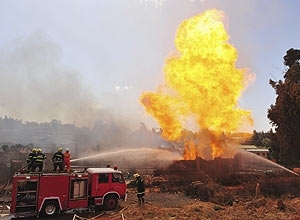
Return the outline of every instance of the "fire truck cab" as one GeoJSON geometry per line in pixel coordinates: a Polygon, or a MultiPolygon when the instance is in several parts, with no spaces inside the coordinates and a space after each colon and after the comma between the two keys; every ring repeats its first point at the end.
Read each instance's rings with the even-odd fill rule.
{"type": "Polygon", "coordinates": [[[117,208],[118,201],[119,199],[126,200],[126,184],[122,172],[115,167],[113,168],[88,168],[81,172],[61,173],[44,173],[26,174],[16,173],[13,178],[12,191],[12,199],[10,213],[16,217],[22,217],[37,216],[41,215],[49,217],[56,215],[57,213],[72,209],[87,208],[91,208],[101,206],[106,210],[112,210],[117,208]]]}

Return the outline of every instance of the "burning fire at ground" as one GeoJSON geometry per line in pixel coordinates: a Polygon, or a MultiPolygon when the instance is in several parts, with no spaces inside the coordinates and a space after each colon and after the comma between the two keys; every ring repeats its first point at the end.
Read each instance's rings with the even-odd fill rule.
{"type": "Polygon", "coordinates": [[[209,147],[211,158],[222,156],[226,147],[224,135],[237,131],[244,126],[248,126],[253,124],[252,116],[250,111],[242,109],[238,106],[238,100],[247,85],[247,69],[240,69],[235,66],[237,58],[237,50],[228,42],[229,38],[222,22],[223,16],[223,12],[216,10],[209,10],[204,13],[183,21],[177,31],[175,41],[176,51],[166,58],[164,69],[165,84],[159,86],[156,92],[145,92],[141,95],[140,100],[147,112],[157,120],[162,129],[162,136],[168,140],[172,140],[185,139],[185,145],[184,160],[194,159],[198,156],[203,156],[207,150],[204,148],[209,147]],[[188,139],[182,136],[182,131],[186,129],[188,121],[192,121],[197,125],[201,140],[199,138],[192,138],[188,139]]]}

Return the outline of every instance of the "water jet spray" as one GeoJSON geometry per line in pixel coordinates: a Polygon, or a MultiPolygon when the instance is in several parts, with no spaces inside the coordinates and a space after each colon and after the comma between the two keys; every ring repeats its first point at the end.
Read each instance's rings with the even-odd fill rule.
{"type": "MultiPolygon", "coordinates": [[[[144,152],[149,154],[150,153],[156,153],[163,154],[168,157],[168,160],[175,160],[182,159],[182,157],[174,155],[174,153],[170,152],[170,151],[158,149],[144,148],[140,148],[136,149],[132,148],[133,149],[127,149],[114,151],[106,152],[94,155],[82,157],[81,158],[71,159],[71,162],[86,160],[94,158],[97,158],[109,156],[120,154],[129,153],[139,153],[144,152]]],[[[162,156],[161,154],[160,156],[162,156]]],[[[165,157],[164,158],[165,160],[165,157]]]]}

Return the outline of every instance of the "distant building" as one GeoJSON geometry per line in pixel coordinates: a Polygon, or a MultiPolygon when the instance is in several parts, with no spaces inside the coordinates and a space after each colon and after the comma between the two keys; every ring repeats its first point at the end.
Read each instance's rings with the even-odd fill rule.
{"type": "Polygon", "coordinates": [[[240,145],[240,149],[242,149],[248,152],[250,152],[262,157],[268,159],[269,150],[265,148],[254,146],[256,145],[240,145]]]}

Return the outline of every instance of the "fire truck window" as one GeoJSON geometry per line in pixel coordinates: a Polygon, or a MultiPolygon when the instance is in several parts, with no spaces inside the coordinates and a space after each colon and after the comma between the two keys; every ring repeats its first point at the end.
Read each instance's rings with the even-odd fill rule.
{"type": "Polygon", "coordinates": [[[113,173],[113,177],[112,181],[115,182],[123,183],[124,182],[123,179],[122,174],[118,173],[113,173]]]}
{"type": "Polygon", "coordinates": [[[87,196],[87,180],[71,180],[71,191],[70,198],[73,199],[85,199],[87,196]]]}
{"type": "Polygon", "coordinates": [[[99,183],[108,183],[108,174],[99,174],[98,184],[99,183]]]}

